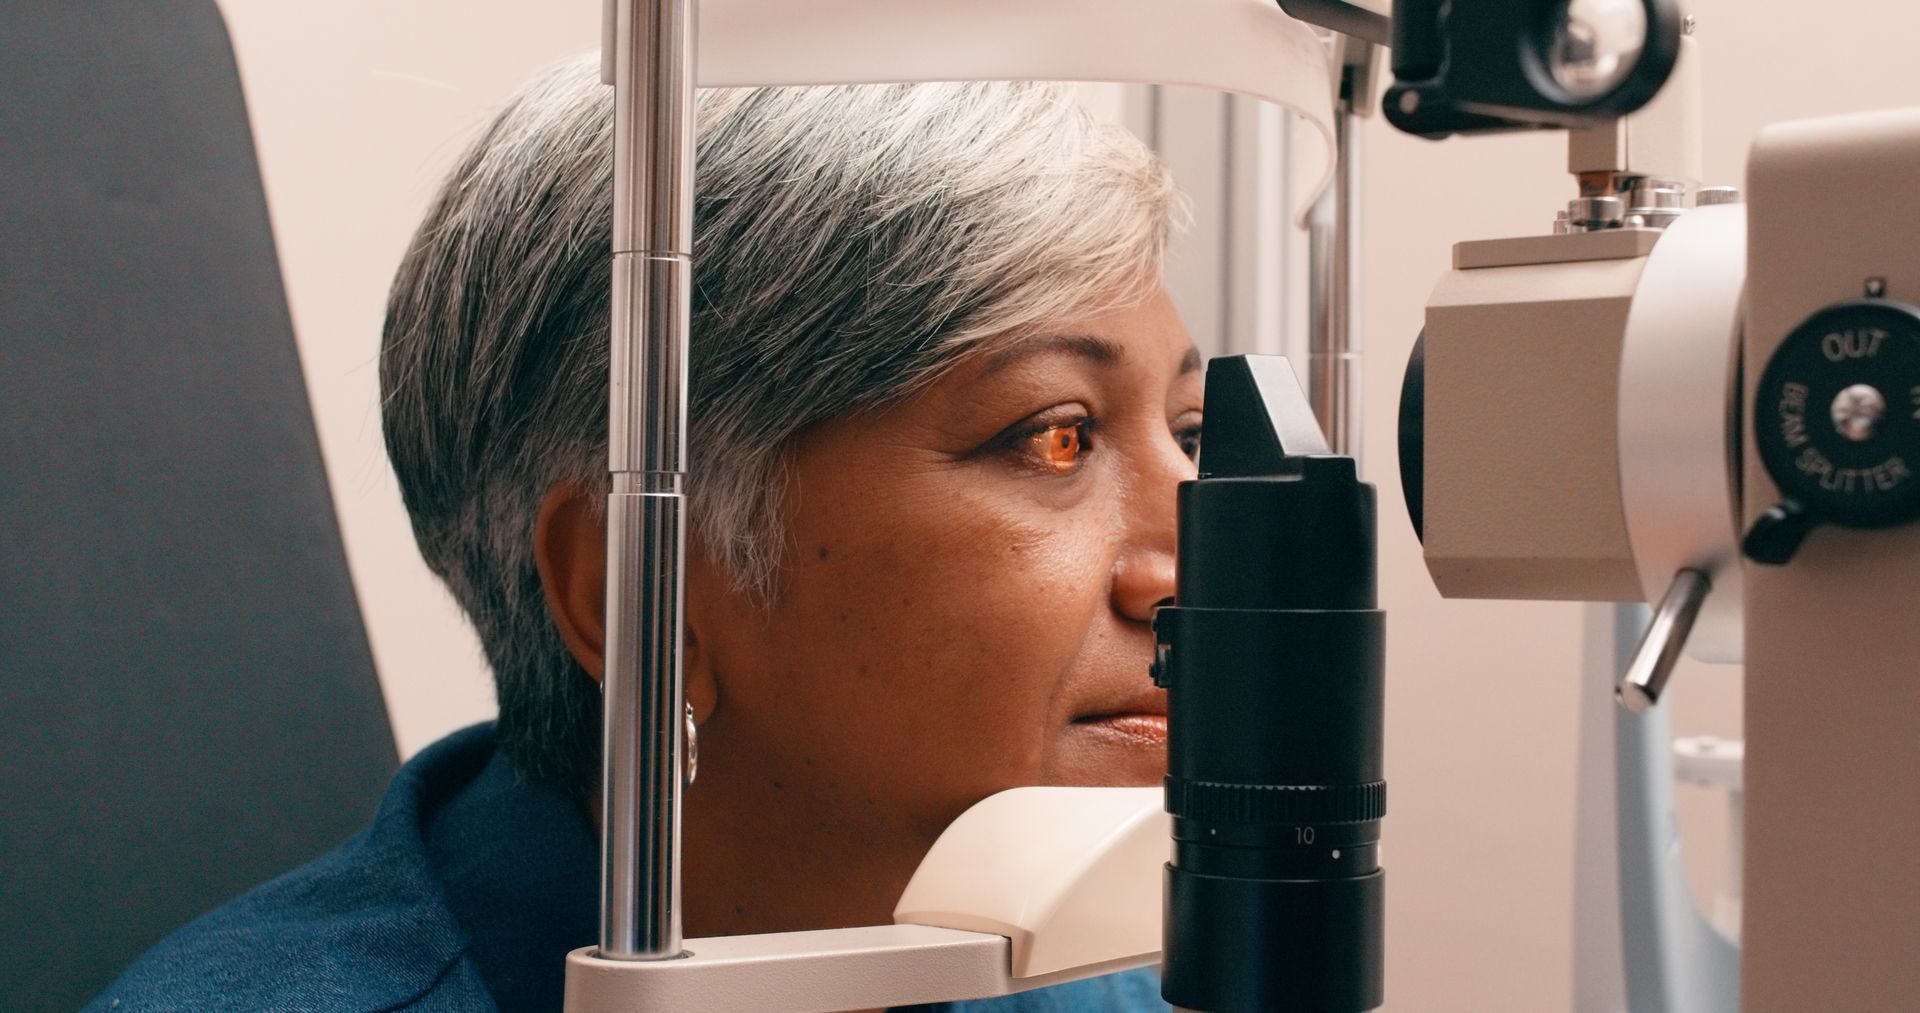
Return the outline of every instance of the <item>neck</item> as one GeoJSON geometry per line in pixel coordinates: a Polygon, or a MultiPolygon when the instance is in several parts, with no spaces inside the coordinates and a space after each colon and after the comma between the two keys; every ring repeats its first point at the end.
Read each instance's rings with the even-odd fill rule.
{"type": "MultiPolygon", "coordinates": [[[[832,783],[786,783],[755,774],[749,765],[703,761],[697,783],[689,788],[683,811],[683,886],[684,936],[690,938],[891,924],[894,905],[944,823],[923,827],[882,812],[870,799],[843,800],[832,783]]],[[[601,796],[595,791],[582,794],[581,802],[595,828],[601,826],[601,796]]]]}
{"type": "Polygon", "coordinates": [[[717,769],[711,783],[704,762],[700,778],[687,797],[684,847],[686,932],[689,937],[826,929],[891,923],[895,904],[932,839],[866,800],[842,798],[833,784],[788,784],[717,769]]]}

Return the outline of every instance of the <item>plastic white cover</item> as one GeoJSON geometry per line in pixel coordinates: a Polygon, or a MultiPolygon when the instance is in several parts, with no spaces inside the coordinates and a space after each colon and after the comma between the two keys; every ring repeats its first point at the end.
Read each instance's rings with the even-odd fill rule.
{"type": "Polygon", "coordinates": [[[1713,586],[1688,640],[1687,651],[1695,659],[1715,663],[1740,663],[1743,652],[1743,569],[1734,514],[1735,482],[1727,435],[1746,278],[1746,206],[1701,207],[1684,214],[1667,229],[1649,257],[1633,299],[1623,337],[1619,395],[1620,486],[1629,542],[1647,602],[1658,603],[1677,570],[1690,567],[1707,573],[1713,586]]]}
{"type": "Polygon", "coordinates": [[[697,77],[703,86],[781,85],[969,80],[1052,80],[1188,85],[1262,98],[1296,113],[1316,128],[1319,139],[1317,182],[1298,212],[1311,204],[1332,173],[1332,72],[1326,48],[1312,28],[1285,15],[1273,0],[699,0],[697,77]]]}

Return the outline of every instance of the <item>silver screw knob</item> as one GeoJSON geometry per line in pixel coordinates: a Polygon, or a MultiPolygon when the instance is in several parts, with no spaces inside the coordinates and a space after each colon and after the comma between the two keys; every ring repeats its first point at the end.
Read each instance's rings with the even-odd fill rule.
{"type": "Polygon", "coordinates": [[[1686,209],[1686,191],[1674,186],[1635,186],[1631,192],[1633,211],[1645,209],[1686,209]]]}
{"type": "Polygon", "coordinates": [[[1634,208],[1628,215],[1629,222],[1644,228],[1663,230],[1686,213],[1684,208],[1634,208]]]}
{"type": "Polygon", "coordinates": [[[1626,203],[1617,196],[1581,197],[1570,202],[1568,208],[1568,219],[1576,229],[1595,230],[1618,227],[1624,220],[1626,212],[1626,203]]]}
{"type": "Polygon", "coordinates": [[[1851,385],[1838,393],[1831,405],[1831,417],[1836,430],[1847,439],[1857,442],[1864,442],[1873,436],[1885,414],[1887,405],[1884,397],[1879,390],[1867,383],[1851,385]]]}
{"type": "Polygon", "coordinates": [[[1743,195],[1739,187],[1727,186],[1704,187],[1696,193],[1696,207],[1736,204],[1743,202],[1743,195]]]}

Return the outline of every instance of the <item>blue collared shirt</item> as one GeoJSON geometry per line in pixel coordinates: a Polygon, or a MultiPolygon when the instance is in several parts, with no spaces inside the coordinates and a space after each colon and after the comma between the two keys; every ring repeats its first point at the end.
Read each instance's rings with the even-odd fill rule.
{"type": "MultiPolygon", "coordinates": [[[[566,790],[522,778],[496,750],[490,724],[457,732],[423,751],[400,770],[385,794],[372,826],[316,861],[274,880],[175,932],[142,957],[88,1008],[92,1010],[559,1010],[567,951],[593,943],[597,932],[597,842],[590,823],[566,790]]],[[[970,1013],[1066,1013],[1165,1010],[1155,974],[1138,970],[1003,998],[915,1008],[970,1013]]]]}

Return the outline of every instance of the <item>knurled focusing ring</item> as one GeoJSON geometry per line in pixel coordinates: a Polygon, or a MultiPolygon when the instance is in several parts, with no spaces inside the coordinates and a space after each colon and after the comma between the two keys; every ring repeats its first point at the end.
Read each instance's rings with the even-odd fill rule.
{"type": "Polygon", "coordinates": [[[1211,823],[1231,823],[1251,825],[1298,825],[1358,823],[1384,819],[1386,787],[1385,781],[1354,785],[1290,785],[1230,784],[1168,777],[1166,783],[1166,808],[1172,816],[1211,823]]]}

